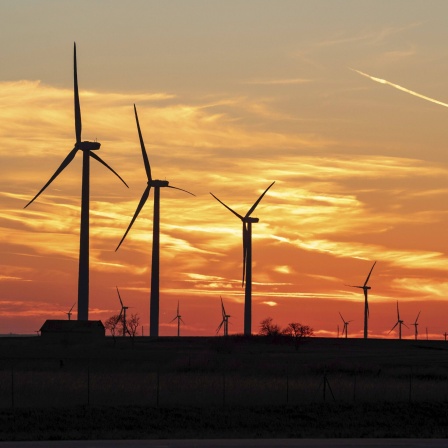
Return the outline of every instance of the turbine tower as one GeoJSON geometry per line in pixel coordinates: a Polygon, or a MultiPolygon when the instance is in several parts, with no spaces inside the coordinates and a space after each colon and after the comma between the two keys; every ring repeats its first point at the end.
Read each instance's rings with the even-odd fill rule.
{"type": "Polygon", "coordinates": [[[78,89],[77,73],[76,44],[74,44],[74,104],[75,126],[76,141],[74,147],[65,158],[62,163],[49,180],[28,204],[23,208],[27,208],[56,178],[70,163],[74,158],[79,150],[83,152],[82,183],[81,212],[80,237],[79,264],[78,287],[78,320],[84,321],[88,321],[89,301],[89,213],[90,179],[90,157],[98,161],[111,171],[127,186],[123,179],[93,151],[99,150],[101,145],[99,142],[81,141],[82,122],[78,89]]]}
{"type": "Polygon", "coordinates": [[[249,210],[244,217],[236,212],[219,199],[214,194],[210,193],[213,197],[225,207],[242,221],[243,229],[243,266],[242,287],[245,283],[245,294],[244,317],[244,335],[248,336],[251,335],[251,327],[252,295],[252,223],[259,223],[259,218],[254,218],[250,216],[256,208],[259,203],[267,192],[275,182],[274,180],[262,194],[249,210]]]}
{"type": "Polygon", "coordinates": [[[147,186],[143,194],[132,219],[125,233],[116,249],[116,252],[123,242],[147,200],[152,186],[154,190],[153,229],[152,261],[151,274],[150,309],[150,336],[155,337],[159,336],[159,278],[160,256],[160,188],[166,187],[182,191],[194,196],[194,194],[180,188],[170,186],[168,181],[164,180],[156,180],[152,179],[151,170],[141,131],[135,104],[134,105],[134,110],[144,164],[147,177],[147,186]]]}
{"type": "Polygon", "coordinates": [[[76,303],[77,302],[75,302],[70,309],[69,312],[66,313],[68,317],[68,320],[71,320],[72,311],[76,303]]]}
{"type": "Polygon", "coordinates": [[[369,316],[368,297],[368,292],[371,288],[371,287],[367,285],[372,272],[374,267],[375,267],[376,261],[375,261],[363,285],[361,286],[350,285],[346,285],[346,286],[358,288],[363,289],[364,296],[365,300],[364,313],[364,338],[367,339],[368,337],[368,320],[369,316]]]}
{"type": "Polygon", "coordinates": [[[116,323],[118,323],[122,318],[123,322],[123,332],[122,336],[125,337],[128,330],[127,327],[127,322],[126,317],[127,309],[130,307],[124,306],[124,305],[119,292],[118,287],[116,287],[121,307],[121,309],[118,317],[116,323]]]}
{"type": "Polygon", "coordinates": [[[345,338],[348,338],[348,324],[353,321],[352,320],[348,321],[345,321],[341,313],[339,312],[341,318],[344,324],[342,334],[343,337],[345,333],[345,338]]]}
{"type": "Polygon", "coordinates": [[[418,319],[421,311],[419,311],[419,312],[414,323],[410,324],[413,325],[415,328],[415,332],[414,330],[415,336],[415,340],[419,339],[418,338],[418,319]]]}
{"type": "Polygon", "coordinates": [[[178,302],[177,309],[177,313],[175,317],[170,321],[170,323],[177,319],[177,336],[180,337],[180,323],[181,321],[184,325],[185,324],[183,320],[182,319],[181,315],[179,313],[179,300],[178,302]]]}
{"type": "Polygon", "coordinates": [[[399,326],[399,340],[403,339],[402,338],[402,326],[403,324],[406,328],[410,328],[404,323],[404,321],[400,319],[399,309],[398,304],[398,300],[397,302],[397,321],[396,323],[389,332],[388,334],[389,334],[394,330],[397,325],[399,326]]]}
{"type": "Polygon", "coordinates": [[[228,326],[230,315],[226,314],[225,308],[223,302],[222,297],[220,297],[221,299],[221,306],[222,316],[222,320],[220,324],[217,329],[216,333],[217,335],[223,326],[224,336],[228,336],[228,326]]]}

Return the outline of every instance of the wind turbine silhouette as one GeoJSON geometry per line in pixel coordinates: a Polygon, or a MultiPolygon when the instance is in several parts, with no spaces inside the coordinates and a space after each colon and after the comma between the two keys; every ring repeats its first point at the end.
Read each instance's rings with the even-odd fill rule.
{"type": "Polygon", "coordinates": [[[170,186],[168,181],[164,180],[156,180],[152,179],[151,170],[141,131],[138,118],[137,110],[134,103],[134,110],[141,148],[147,179],[147,186],[144,191],[133,217],[125,233],[116,249],[116,252],[123,242],[144,205],[148,199],[151,187],[154,187],[153,233],[152,257],[151,280],[150,305],[150,336],[157,337],[159,332],[159,289],[160,255],[160,188],[166,187],[182,191],[194,196],[194,194],[178,187],[170,186]]]}
{"type": "Polygon", "coordinates": [[[397,302],[397,321],[396,323],[389,332],[388,334],[389,334],[394,330],[397,325],[399,326],[399,340],[403,339],[402,338],[402,326],[403,324],[406,328],[410,328],[404,323],[404,321],[400,319],[399,309],[398,304],[398,300],[397,302]]]}
{"type": "Polygon", "coordinates": [[[88,321],[89,301],[89,222],[90,176],[90,156],[99,162],[111,171],[127,186],[124,180],[107,164],[96,154],[92,151],[99,150],[101,145],[99,142],[81,141],[81,135],[82,127],[77,75],[76,42],[74,45],[74,105],[76,141],[74,147],[69,153],[49,180],[28,204],[23,208],[26,208],[37,199],[40,195],[70,163],[74,158],[79,150],[83,152],[82,184],[81,213],[80,236],[79,267],[78,284],[78,320],[84,321],[88,321]]]}
{"type": "Polygon", "coordinates": [[[122,336],[125,337],[128,330],[127,327],[126,312],[129,307],[125,306],[124,305],[119,292],[118,287],[116,287],[121,307],[121,309],[118,317],[116,323],[118,323],[122,318],[123,322],[123,332],[122,336]]]}
{"type": "Polygon", "coordinates": [[[177,319],[177,336],[180,337],[180,323],[181,321],[184,325],[185,324],[183,320],[182,319],[181,315],[179,313],[179,302],[178,300],[177,311],[176,317],[175,317],[169,322],[172,322],[177,319]]]}
{"type": "Polygon", "coordinates": [[[444,335],[444,339],[446,342],[448,334],[447,332],[446,332],[442,335],[444,335]]]}
{"type": "Polygon", "coordinates": [[[225,308],[223,302],[222,298],[220,295],[221,301],[221,306],[222,316],[222,320],[217,329],[216,333],[217,335],[223,326],[224,336],[228,336],[228,326],[230,315],[226,314],[225,308]]]}
{"type": "Polygon", "coordinates": [[[342,337],[345,333],[345,338],[349,337],[348,336],[348,324],[353,321],[352,320],[348,321],[345,321],[341,313],[339,312],[341,318],[344,324],[342,333],[342,337]]]}
{"type": "Polygon", "coordinates": [[[367,339],[368,337],[368,321],[369,315],[368,296],[368,292],[371,288],[371,287],[367,285],[372,272],[374,267],[375,267],[376,261],[375,261],[363,285],[361,286],[350,285],[346,285],[346,286],[358,288],[363,289],[364,297],[365,297],[364,316],[364,338],[367,339]]]}
{"type": "Polygon", "coordinates": [[[250,216],[256,208],[264,196],[276,181],[273,181],[257,200],[249,210],[244,217],[236,212],[219,199],[214,194],[210,193],[215,199],[241,220],[243,225],[243,266],[242,287],[245,283],[245,294],[244,317],[244,335],[251,335],[251,322],[252,300],[252,223],[259,223],[259,218],[254,218],[250,216]]]}
{"type": "Polygon", "coordinates": [[[75,302],[70,309],[69,312],[66,313],[68,317],[68,320],[71,320],[72,311],[76,303],[77,302],[75,302]]]}
{"type": "Polygon", "coordinates": [[[418,319],[421,311],[419,311],[419,312],[414,323],[410,324],[413,325],[415,328],[415,340],[419,339],[418,338],[418,319]]]}

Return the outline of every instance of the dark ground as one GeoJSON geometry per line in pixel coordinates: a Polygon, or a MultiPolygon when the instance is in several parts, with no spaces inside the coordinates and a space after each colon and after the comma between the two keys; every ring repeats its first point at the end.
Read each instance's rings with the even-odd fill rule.
{"type": "MultiPolygon", "coordinates": [[[[93,374],[100,376],[103,369],[129,376],[139,369],[149,372],[175,373],[182,379],[189,372],[210,376],[225,372],[238,382],[242,374],[256,376],[266,390],[277,372],[287,372],[300,385],[303,371],[308,376],[321,378],[323,374],[333,375],[333,389],[337,390],[339,378],[351,378],[355,371],[360,379],[383,377],[385,382],[402,381],[406,391],[410,371],[421,380],[418,400],[405,394],[398,396],[378,393],[368,400],[345,399],[335,391],[336,398],[323,402],[321,394],[314,400],[291,399],[291,404],[261,403],[256,400],[246,405],[222,401],[214,405],[172,405],[174,397],[167,397],[166,403],[128,404],[111,390],[111,405],[73,405],[68,398],[65,405],[49,406],[47,402],[32,406],[21,405],[17,398],[13,409],[7,387],[0,408],[0,440],[21,440],[187,438],[445,438],[448,434],[448,343],[441,341],[416,341],[341,339],[308,339],[297,348],[288,340],[259,338],[160,338],[156,340],[141,338],[114,341],[110,338],[91,345],[48,343],[37,337],[29,338],[0,338],[1,381],[8,386],[12,370],[19,378],[69,367],[76,376],[87,363],[93,374]]],[[[22,384],[16,380],[15,393],[20,395],[22,384]]]]}

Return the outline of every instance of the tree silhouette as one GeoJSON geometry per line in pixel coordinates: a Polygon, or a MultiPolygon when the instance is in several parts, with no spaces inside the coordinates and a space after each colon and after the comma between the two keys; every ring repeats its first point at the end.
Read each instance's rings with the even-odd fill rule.
{"type": "Polygon", "coordinates": [[[281,334],[281,330],[279,326],[277,324],[273,324],[273,320],[271,317],[267,317],[260,322],[260,329],[259,333],[260,335],[269,336],[277,336],[281,334]]]}
{"type": "Polygon", "coordinates": [[[140,317],[137,312],[136,314],[131,314],[131,315],[127,320],[126,324],[128,333],[131,337],[135,337],[140,324],[140,317]]]}
{"type": "Polygon", "coordinates": [[[296,338],[301,338],[310,337],[314,335],[314,330],[309,326],[303,325],[297,322],[293,322],[288,324],[286,328],[282,330],[282,334],[296,338]]]}
{"type": "MultiPolygon", "coordinates": [[[[115,338],[116,335],[123,335],[124,316],[117,314],[108,318],[104,323],[105,328],[110,332],[111,336],[115,338]]],[[[136,313],[126,318],[126,333],[133,338],[136,336],[138,328],[140,324],[140,316],[136,313]]]]}
{"type": "Polygon", "coordinates": [[[305,338],[310,337],[314,335],[313,329],[309,326],[301,324],[297,322],[290,322],[286,328],[282,330],[282,334],[286,336],[294,338],[295,349],[298,350],[299,345],[302,339],[305,338]]]}
{"type": "Polygon", "coordinates": [[[109,331],[112,337],[115,337],[115,334],[120,332],[120,327],[122,333],[122,323],[121,321],[121,326],[119,325],[121,320],[118,314],[110,317],[104,322],[104,325],[105,329],[109,331]]]}

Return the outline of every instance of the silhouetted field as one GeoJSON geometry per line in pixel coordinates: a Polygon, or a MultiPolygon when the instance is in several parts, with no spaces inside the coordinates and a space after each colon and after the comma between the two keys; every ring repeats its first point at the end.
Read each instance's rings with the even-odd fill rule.
{"type": "Polygon", "coordinates": [[[333,339],[314,338],[302,341],[297,348],[290,338],[238,337],[220,338],[159,338],[111,339],[88,345],[46,343],[42,337],[28,338],[0,338],[0,434],[3,439],[29,439],[105,437],[293,437],[447,437],[448,430],[448,343],[444,341],[333,339]]]}

